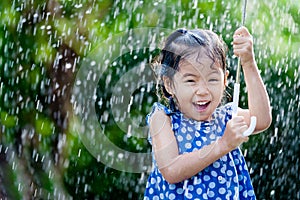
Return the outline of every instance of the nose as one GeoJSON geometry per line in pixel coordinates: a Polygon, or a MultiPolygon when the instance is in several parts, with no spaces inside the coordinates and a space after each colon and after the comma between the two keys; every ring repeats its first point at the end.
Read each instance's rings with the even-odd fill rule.
{"type": "Polygon", "coordinates": [[[205,81],[201,81],[197,84],[196,93],[198,95],[203,95],[201,96],[209,94],[209,91],[207,85],[205,81]]]}

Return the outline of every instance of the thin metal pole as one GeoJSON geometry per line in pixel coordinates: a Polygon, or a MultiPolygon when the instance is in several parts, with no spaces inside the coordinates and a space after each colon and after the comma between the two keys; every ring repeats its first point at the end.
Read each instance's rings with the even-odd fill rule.
{"type": "MultiPolygon", "coordinates": [[[[236,83],[240,83],[240,75],[241,67],[240,58],[238,58],[238,61],[236,75],[236,83]]],[[[242,15],[242,26],[244,26],[245,22],[246,15],[247,1],[248,0],[244,0],[244,3],[242,15]]]]}
{"type": "MultiPolygon", "coordinates": [[[[233,102],[232,109],[233,115],[237,116],[238,105],[239,99],[240,83],[239,85],[240,79],[240,70],[241,66],[240,61],[240,57],[238,60],[237,72],[236,77],[236,81],[234,85],[234,89],[233,102]]],[[[253,132],[255,130],[257,118],[255,116],[251,116],[250,123],[249,127],[248,128],[244,133],[243,131],[243,136],[250,136],[253,132]]],[[[247,0],[244,0],[244,4],[242,20],[242,25],[244,26],[246,14],[246,10],[247,0]]]]}

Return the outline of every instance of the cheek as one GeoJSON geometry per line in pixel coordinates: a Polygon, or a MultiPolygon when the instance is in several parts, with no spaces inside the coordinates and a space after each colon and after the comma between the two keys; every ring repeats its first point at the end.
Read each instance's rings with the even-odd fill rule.
{"type": "Polygon", "coordinates": [[[219,84],[211,85],[210,90],[214,95],[215,96],[222,96],[225,90],[226,86],[222,83],[223,84],[219,84]]]}

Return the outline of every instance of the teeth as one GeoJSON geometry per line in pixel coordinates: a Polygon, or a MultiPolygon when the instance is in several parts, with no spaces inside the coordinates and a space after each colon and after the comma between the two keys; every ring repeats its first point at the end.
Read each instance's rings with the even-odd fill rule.
{"type": "Polygon", "coordinates": [[[198,105],[204,105],[208,103],[209,102],[197,102],[198,105]]]}

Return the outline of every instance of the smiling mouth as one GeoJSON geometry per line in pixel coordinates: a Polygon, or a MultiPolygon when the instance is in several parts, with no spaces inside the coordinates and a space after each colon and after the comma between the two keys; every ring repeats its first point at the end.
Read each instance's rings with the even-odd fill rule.
{"type": "Polygon", "coordinates": [[[205,111],[208,106],[209,106],[210,102],[211,101],[206,101],[208,102],[198,102],[194,103],[194,105],[197,111],[201,112],[205,111]]]}

